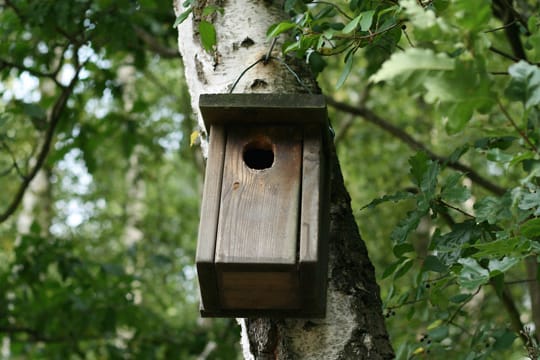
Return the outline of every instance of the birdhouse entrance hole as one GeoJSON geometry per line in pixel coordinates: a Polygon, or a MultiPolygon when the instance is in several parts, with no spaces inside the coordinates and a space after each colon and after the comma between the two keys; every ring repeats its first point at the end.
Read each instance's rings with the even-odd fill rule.
{"type": "Polygon", "coordinates": [[[271,142],[268,138],[262,137],[254,140],[245,145],[243,151],[243,159],[246,165],[251,169],[257,170],[261,170],[266,169],[272,167],[274,160],[274,151],[273,146],[271,142]]]}

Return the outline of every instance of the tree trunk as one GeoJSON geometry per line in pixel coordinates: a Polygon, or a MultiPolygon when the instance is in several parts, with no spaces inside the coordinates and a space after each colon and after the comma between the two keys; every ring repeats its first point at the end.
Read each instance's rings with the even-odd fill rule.
{"type": "MultiPolygon", "coordinates": [[[[393,359],[393,351],[385,327],[379,290],[375,281],[374,270],[368,258],[366,248],[360,237],[351,209],[349,196],[345,188],[335,151],[332,151],[333,164],[331,185],[329,282],[327,298],[327,313],[324,319],[281,320],[269,319],[239,319],[242,329],[242,345],[245,359],[393,359]]],[[[279,41],[274,47],[268,62],[259,62],[241,76],[243,71],[267,55],[271,46],[266,39],[266,32],[269,26],[282,20],[284,16],[277,2],[249,0],[232,0],[222,3],[209,1],[197,1],[192,16],[179,26],[179,45],[183,60],[193,108],[198,115],[199,125],[204,135],[204,125],[198,111],[198,98],[201,93],[226,93],[231,91],[243,93],[263,92],[281,93],[318,92],[318,88],[303,63],[291,59],[281,60],[279,41]],[[198,25],[201,20],[213,22],[217,33],[217,46],[211,55],[202,49],[199,38],[198,25]],[[218,13],[202,18],[202,9],[211,5],[224,7],[223,15],[218,13]],[[287,61],[289,68],[282,64],[287,61]],[[238,79],[237,85],[232,89],[233,85],[238,79]]],[[[175,0],[175,10],[178,16],[182,11],[182,0],[175,0]]],[[[206,142],[203,138],[202,147],[206,153],[206,142]]]]}

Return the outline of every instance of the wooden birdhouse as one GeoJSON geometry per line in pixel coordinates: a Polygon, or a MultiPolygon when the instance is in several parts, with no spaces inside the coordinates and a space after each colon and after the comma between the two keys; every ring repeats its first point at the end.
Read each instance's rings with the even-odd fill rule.
{"type": "Polygon", "coordinates": [[[200,97],[199,106],[209,133],[209,149],[202,204],[196,262],[202,301],[201,316],[232,317],[272,316],[277,317],[324,317],[326,304],[329,180],[328,138],[329,128],[324,97],[320,95],[294,94],[207,94],[200,97]]]}

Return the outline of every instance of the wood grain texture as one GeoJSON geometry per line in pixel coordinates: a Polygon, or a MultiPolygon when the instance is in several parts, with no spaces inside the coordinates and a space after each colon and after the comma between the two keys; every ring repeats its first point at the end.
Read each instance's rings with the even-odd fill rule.
{"type": "Polygon", "coordinates": [[[320,130],[320,126],[306,125],[304,131],[303,156],[302,185],[300,229],[300,249],[299,258],[300,262],[317,262],[319,257],[318,249],[321,196],[321,160],[322,144],[320,130]]]}
{"type": "Polygon", "coordinates": [[[236,127],[232,130],[228,130],[226,146],[216,249],[215,263],[276,264],[294,264],[296,260],[301,169],[302,133],[298,127],[282,126],[267,127],[261,126],[248,126],[241,128],[236,127]],[[272,167],[264,170],[252,170],[244,163],[242,154],[245,146],[252,141],[269,141],[273,144],[274,160],[272,167]]]}
{"type": "Polygon", "coordinates": [[[211,127],[210,131],[209,156],[206,167],[203,197],[201,205],[201,218],[199,226],[199,232],[196,256],[197,269],[201,293],[202,305],[206,308],[217,308],[219,305],[219,299],[217,287],[217,281],[214,262],[215,252],[215,243],[217,231],[220,205],[222,179],[226,137],[224,127],[215,125],[211,127]]]}
{"type": "Polygon", "coordinates": [[[222,305],[224,309],[294,309],[300,307],[299,283],[298,275],[294,272],[222,272],[219,280],[222,287],[221,296],[222,305]]]}
{"type": "Polygon", "coordinates": [[[324,96],[319,94],[280,93],[254,94],[242,93],[244,94],[202,94],[199,99],[199,106],[206,126],[217,124],[250,124],[259,123],[289,125],[310,123],[323,125],[327,124],[326,106],[324,96]]]}

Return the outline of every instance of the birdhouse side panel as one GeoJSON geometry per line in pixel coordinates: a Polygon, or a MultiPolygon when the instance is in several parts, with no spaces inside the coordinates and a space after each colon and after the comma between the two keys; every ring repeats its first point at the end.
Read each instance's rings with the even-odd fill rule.
{"type": "Polygon", "coordinates": [[[215,254],[215,246],[218,224],[223,172],[223,166],[225,151],[225,144],[226,140],[224,127],[219,125],[215,125],[210,128],[209,154],[206,168],[200,219],[199,232],[196,255],[196,262],[202,302],[205,308],[217,308],[219,304],[216,275],[214,262],[215,254]]]}

